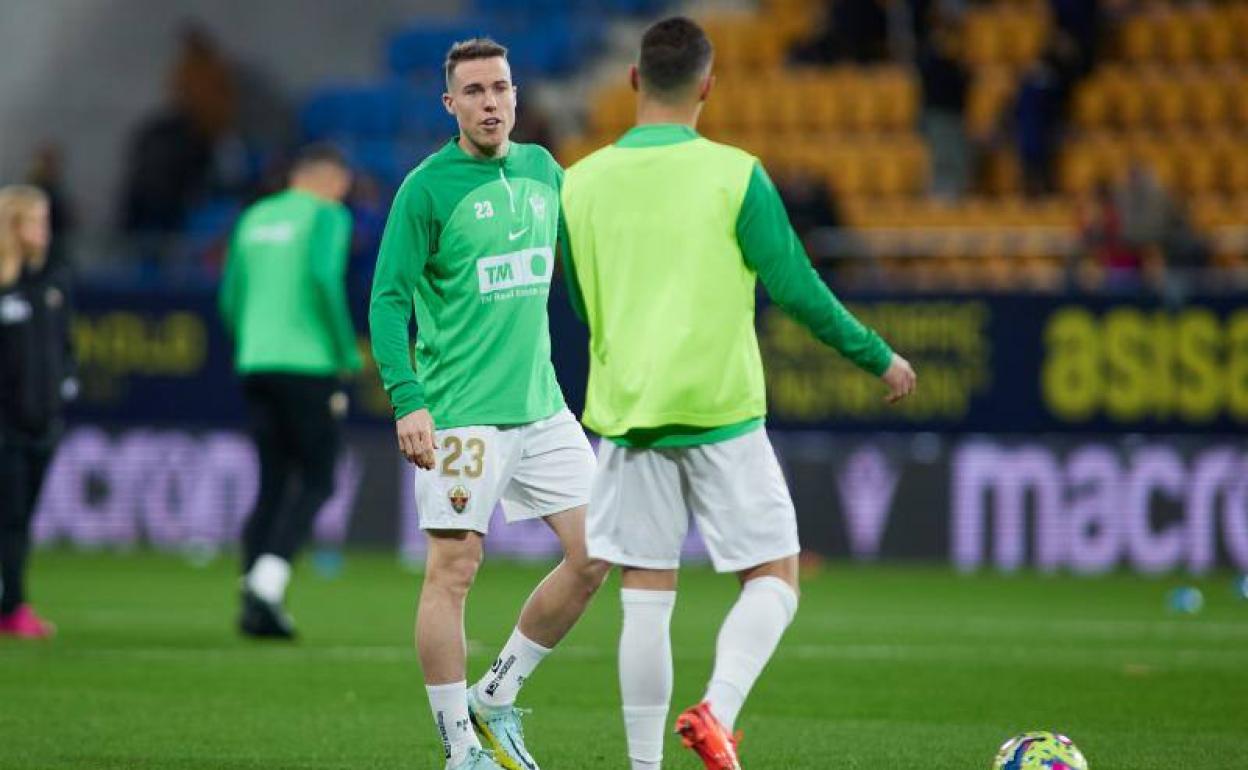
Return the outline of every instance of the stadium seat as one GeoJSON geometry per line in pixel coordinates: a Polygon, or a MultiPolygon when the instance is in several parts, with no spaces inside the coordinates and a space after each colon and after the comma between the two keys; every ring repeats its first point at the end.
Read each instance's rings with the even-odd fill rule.
{"type": "Polygon", "coordinates": [[[1194,20],[1194,35],[1196,42],[1196,51],[1199,58],[1211,64],[1224,64],[1234,60],[1236,42],[1232,15],[1221,9],[1198,12],[1194,20]]]}
{"type": "Polygon", "coordinates": [[[1073,95],[1071,115],[1076,126],[1084,130],[1096,130],[1104,128],[1108,124],[1111,106],[1108,101],[1101,80],[1093,76],[1078,85],[1073,95]]]}
{"type": "Polygon", "coordinates": [[[1150,62],[1155,58],[1158,47],[1157,29],[1149,15],[1134,15],[1124,22],[1118,36],[1119,46],[1121,55],[1126,61],[1136,64],[1150,62]]]}
{"type": "Polygon", "coordinates": [[[1171,64],[1178,65],[1186,64],[1194,60],[1196,56],[1196,46],[1194,20],[1190,13],[1180,12],[1166,15],[1164,24],[1162,25],[1161,50],[1165,60],[1171,64]]]}
{"type": "Polygon", "coordinates": [[[1174,130],[1182,128],[1187,122],[1187,99],[1186,92],[1187,84],[1174,78],[1164,77],[1146,79],[1143,90],[1146,102],[1152,105],[1151,124],[1161,129],[1174,130]]]}
{"type": "Polygon", "coordinates": [[[1229,96],[1225,80],[1216,76],[1202,77],[1195,82],[1190,84],[1188,93],[1191,106],[1191,116],[1193,125],[1207,130],[1217,128],[1226,124],[1229,116],[1229,96]]]}

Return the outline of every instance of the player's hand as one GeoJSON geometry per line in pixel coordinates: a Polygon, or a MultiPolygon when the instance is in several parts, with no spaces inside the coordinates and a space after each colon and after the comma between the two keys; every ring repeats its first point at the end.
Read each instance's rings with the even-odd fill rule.
{"type": "Polygon", "coordinates": [[[434,427],[431,415],[427,409],[422,409],[404,416],[396,422],[396,430],[400,450],[406,459],[422,469],[431,470],[436,466],[434,427]]]}
{"type": "Polygon", "coordinates": [[[890,392],[885,396],[885,401],[890,404],[895,403],[909,395],[915,390],[917,383],[917,376],[907,360],[894,353],[891,363],[881,378],[888,387],[890,392]]]}

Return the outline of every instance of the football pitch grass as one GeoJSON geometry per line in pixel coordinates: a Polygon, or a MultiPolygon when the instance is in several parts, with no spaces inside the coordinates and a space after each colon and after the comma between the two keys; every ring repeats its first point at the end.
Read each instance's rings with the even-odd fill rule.
{"type": "MultiPolygon", "coordinates": [[[[1163,597],[1176,578],[956,575],[945,568],[828,566],[805,581],[799,615],[741,715],[745,770],[795,768],[957,770],[988,768],[997,745],[1012,734],[1034,728],[1066,731],[1083,748],[1094,770],[1248,768],[1248,603],[1234,598],[1226,574],[1195,582],[1208,599],[1205,611],[1194,617],[1168,615],[1163,597]]],[[[40,609],[59,624],[62,634],[50,644],[0,640],[0,768],[122,770],[441,769],[442,763],[409,638],[420,576],[402,570],[391,555],[348,554],[342,574],[328,580],[305,562],[296,576],[290,604],[304,638],[295,645],[247,642],[234,635],[235,581],[227,559],[197,569],[169,556],[57,553],[37,553],[32,585],[40,609]]],[[[613,577],[581,623],[522,692],[529,746],[545,770],[627,768],[614,659],[619,620],[618,581],[613,577]]],[[[673,628],[676,680],[672,716],[700,696],[710,669],[715,632],[736,591],[732,581],[697,567],[684,573],[673,628]]],[[[511,629],[516,611],[545,566],[497,561],[485,564],[469,603],[470,678],[478,676],[511,629]]],[[[694,770],[702,766],[671,737],[665,767],[694,770]]]]}

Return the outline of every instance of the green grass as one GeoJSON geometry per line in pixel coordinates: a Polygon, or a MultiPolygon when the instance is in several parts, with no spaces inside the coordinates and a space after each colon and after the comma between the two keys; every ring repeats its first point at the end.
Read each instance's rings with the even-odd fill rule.
{"type": "MultiPolygon", "coordinates": [[[[740,726],[747,732],[742,755],[746,770],[793,768],[967,770],[987,767],[998,744],[1012,733],[1043,728],[1066,730],[1080,744],[1095,770],[1248,768],[1248,603],[1233,599],[1226,576],[1200,582],[1209,604],[1196,618],[1166,615],[1163,598],[1173,579],[959,576],[942,569],[835,566],[806,581],[798,618],[747,704],[740,726]]],[[[40,610],[60,624],[61,636],[52,643],[0,642],[0,769],[269,770],[441,768],[441,760],[409,639],[419,577],[401,571],[391,557],[350,555],[343,575],[330,581],[303,567],[290,602],[305,638],[295,646],[246,643],[231,632],[235,598],[231,564],[192,568],[173,558],[148,555],[37,554],[32,582],[40,610]]],[[[580,625],[526,686],[521,704],[534,709],[528,723],[529,744],[545,769],[627,768],[615,675],[619,585],[612,581],[580,625]]],[[[697,568],[684,574],[673,633],[677,672],[673,713],[699,697],[710,670],[714,634],[735,593],[731,581],[697,568]]],[[[517,608],[543,571],[542,566],[488,563],[470,600],[471,675],[478,675],[512,627],[517,608]]],[[[666,768],[700,768],[692,756],[670,741],[666,768]]]]}

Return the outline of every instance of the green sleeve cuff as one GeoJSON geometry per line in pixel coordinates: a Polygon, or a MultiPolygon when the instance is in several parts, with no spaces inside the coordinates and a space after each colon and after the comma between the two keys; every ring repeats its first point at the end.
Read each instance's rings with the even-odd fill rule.
{"type": "Polygon", "coordinates": [[[399,420],[410,414],[426,407],[424,389],[417,382],[402,382],[395,385],[390,392],[390,396],[393,407],[395,420],[399,420]]]}

